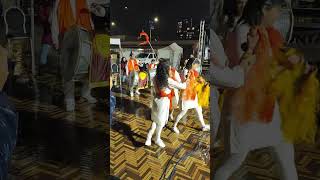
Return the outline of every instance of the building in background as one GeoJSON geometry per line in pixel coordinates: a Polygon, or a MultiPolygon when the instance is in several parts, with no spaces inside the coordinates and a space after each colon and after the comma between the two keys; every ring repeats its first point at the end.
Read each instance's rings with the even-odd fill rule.
{"type": "Polygon", "coordinates": [[[184,40],[195,40],[199,38],[199,23],[193,23],[193,19],[191,18],[186,18],[179,20],[177,23],[177,39],[184,40]]]}

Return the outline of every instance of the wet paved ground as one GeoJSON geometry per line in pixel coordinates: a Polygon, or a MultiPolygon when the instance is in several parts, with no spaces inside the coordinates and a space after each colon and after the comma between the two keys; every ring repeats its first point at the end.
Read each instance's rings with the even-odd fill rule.
{"type": "Polygon", "coordinates": [[[63,97],[61,90],[61,84],[57,77],[48,73],[37,78],[38,86],[40,90],[38,99],[35,97],[33,91],[25,86],[18,86],[14,85],[8,90],[11,100],[15,105],[19,113],[19,125],[17,146],[14,153],[10,168],[10,174],[12,179],[44,179],[48,180],[53,179],[100,179],[105,180],[108,169],[106,165],[109,160],[106,154],[108,147],[107,137],[108,127],[107,103],[106,88],[93,90],[93,95],[101,98],[99,103],[95,105],[91,105],[81,98],[77,98],[76,112],[72,113],[64,112],[63,97]]]}
{"type": "MultiPolygon", "coordinates": [[[[206,148],[198,148],[201,146],[208,146],[210,141],[209,132],[201,132],[200,124],[196,117],[195,112],[190,110],[185,118],[185,122],[178,125],[181,134],[177,135],[171,129],[174,122],[170,119],[161,136],[166,146],[163,150],[153,143],[149,148],[144,145],[146,135],[151,125],[151,102],[152,98],[149,90],[142,90],[141,95],[133,98],[128,97],[126,91],[114,93],[117,99],[117,107],[113,117],[116,124],[111,128],[110,137],[110,160],[111,164],[110,169],[111,174],[122,179],[201,179],[210,179],[210,172],[209,159],[204,160],[204,155],[199,151],[206,148]]],[[[206,123],[208,119],[208,110],[204,109],[204,116],[206,123]]],[[[176,117],[178,112],[174,113],[176,117]]]]}

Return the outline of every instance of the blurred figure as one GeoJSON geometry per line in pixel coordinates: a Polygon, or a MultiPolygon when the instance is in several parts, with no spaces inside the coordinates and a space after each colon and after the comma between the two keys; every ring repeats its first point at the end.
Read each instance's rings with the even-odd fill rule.
{"type": "Polygon", "coordinates": [[[154,78],[156,74],[156,70],[157,66],[156,61],[154,58],[149,65],[148,69],[149,75],[149,77],[150,85],[153,86],[153,78],[154,78]]]}
{"type": "Polygon", "coordinates": [[[130,96],[133,97],[134,95],[134,88],[137,95],[141,95],[140,94],[138,87],[138,83],[139,79],[138,74],[140,70],[138,61],[137,59],[133,57],[133,53],[131,53],[130,56],[130,58],[127,63],[126,68],[126,74],[128,78],[128,84],[130,92],[130,96]]]}
{"type": "Polygon", "coordinates": [[[47,59],[49,51],[52,46],[53,41],[52,43],[51,28],[51,17],[50,15],[52,10],[53,4],[51,0],[46,0],[41,2],[39,13],[40,21],[40,22],[43,28],[42,41],[41,51],[40,56],[40,66],[39,71],[41,72],[43,64],[44,65],[48,64],[47,63],[47,59]]]}
{"type": "Polygon", "coordinates": [[[280,165],[281,174],[281,178],[285,180],[298,180],[297,170],[295,166],[294,143],[307,142],[314,142],[316,129],[314,126],[316,119],[313,111],[315,108],[317,91],[302,91],[296,95],[295,88],[308,89],[319,89],[319,83],[310,72],[310,68],[304,64],[303,58],[299,57],[293,49],[287,51],[284,46],[284,41],[280,33],[273,26],[274,22],[279,18],[282,0],[248,0],[247,4],[244,9],[242,17],[236,29],[237,35],[239,39],[237,42],[238,57],[241,57],[240,62],[240,66],[244,69],[245,75],[245,85],[237,89],[228,90],[227,95],[229,103],[227,108],[228,116],[226,120],[230,122],[228,138],[230,149],[231,155],[217,171],[215,175],[214,179],[225,180],[229,179],[233,173],[238,169],[246,158],[247,154],[252,150],[268,147],[272,147],[276,155],[276,159],[280,165]],[[312,104],[305,108],[308,104],[303,101],[304,97],[312,97],[309,103],[312,104]],[[308,78],[302,83],[297,84],[301,77],[305,77],[306,73],[308,78]],[[307,112],[298,112],[299,107],[312,110],[307,112]]]}
{"type": "Polygon", "coordinates": [[[122,82],[125,82],[126,78],[126,73],[127,75],[126,69],[127,71],[126,67],[127,63],[127,59],[124,57],[123,56],[121,60],[121,64],[122,78],[122,82]]]}
{"type": "Polygon", "coordinates": [[[210,130],[210,126],[205,124],[203,117],[202,108],[199,104],[196,86],[197,86],[197,78],[199,78],[200,65],[200,61],[196,60],[192,61],[193,60],[189,60],[187,64],[188,74],[187,73],[187,78],[188,82],[186,90],[183,91],[182,96],[181,111],[178,115],[175,122],[173,127],[173,131],[178,134],[180,133],[179,128],[178,130],[177,126],[179,122],[188,111],[190,109],[195,109],[197,113],[198,119],[200,121],[202,128],[203,131],[208,131],[210,130]]]}
{"type": "Polygon", "coordinates": [[[225,17],[225,22],[224,22],[226,27],[225,29],[226,35],[225,33],[224,45],[226,53],[228,57],[229,61],[227,62],[228,66],[232,67],[236,66],[240,64],[240,58],[238,55],[237,50],[237,46],[236,46],[239,40],[239,39],[236,32],[235,33],[235,29],[237,25],[238,24],[243,12],[243,10],[247,2],[247,0],[234,0],[235,2],[233,7],[228,13],[225,17]]]}
{"type": "Polygon", "coordinates": [[[113,123],[113,113],[115,109],[116,105],[116,99],[112,92],[114,77],[112,74],[110,77],[110,115],[109,113],[110,117],[110,127],[112,127],[113,123]]]}
{"type": "Polygon", "coordinates": [[[12,156],[16,143],[17,138],[18,118],[17,114],[14,108],[9,101],[7,95],[1,90],[6,82],[8,74],[8,68],[7,59],[8,51],[0,45],[0,179],[4,179],[4,180],[8,179],[8,166],[12,156]]]}

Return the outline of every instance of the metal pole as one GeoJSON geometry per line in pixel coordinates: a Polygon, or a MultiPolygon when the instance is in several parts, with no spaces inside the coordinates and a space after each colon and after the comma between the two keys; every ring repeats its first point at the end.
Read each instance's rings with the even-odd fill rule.
{"type": "Polygon", "coordinates": [[[150,41],[152,41],[152,34],[151,25],[150,28],[150,41]]]}

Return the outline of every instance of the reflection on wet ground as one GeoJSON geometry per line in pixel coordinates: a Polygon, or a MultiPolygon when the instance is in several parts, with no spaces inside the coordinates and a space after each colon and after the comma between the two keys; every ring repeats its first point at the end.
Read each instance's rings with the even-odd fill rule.
{"type": "Polygon", "coordinates": [[[77,98],[76,111],[72,113],[65,112],[63,104],[63,95],[61,91],[61,83],[53,76],[47,75],[38,78],[39,96],[34,96],[33,90],[24,86],[14,86],[9,89],[10,99],[15,105],[19,113],[19,125],[17,146],[14,153],[10,168],[10,174],[13,179],[97,179],[106,179],[106,174],[108,174],[106,166],[108,159],[106,154],[109,145],[107,136],[108,128],[107,102],[106,88],[92,90],[95,97],[101,97],[100,101],[95,105],[91,105],[81,98],[77,98]]]}
{"type": "MultiPolygon", "coordinates": [[[[128,96],[128,92],[124,90],[120,91],[115,89],[115,96],[117,100],[117,106],[113,118],[114,124],[110,131],[110,173],[122,179],[170,179],[171,176],[174,179],[210,179],[210,172],[209,159],[204,159],[198,147],[201,141],[207,145],[210,143],[209,133],[200,131],[200,125],[197,119],[194,111],[190,110],[185,118],[186,120],[178,126],[181,132],[180,136],[176,134],[170,129],[173,125],[173,120],[169,120],[168,124],[162,133],[162,139],[166,145],[165,149],[161,149],[153,143],[149,148],[144,145],[147,132],[151,125],[151,102],[152,98],[150,90],[141,90],[141,95],[132,98],[128,96]]],[[[204,117],[207,122],[208,119],[208,110],[204,109],[204,117]]],[[[176,117],[178,112],[174,113],[176,117]]]]}

